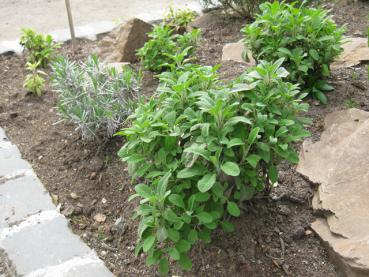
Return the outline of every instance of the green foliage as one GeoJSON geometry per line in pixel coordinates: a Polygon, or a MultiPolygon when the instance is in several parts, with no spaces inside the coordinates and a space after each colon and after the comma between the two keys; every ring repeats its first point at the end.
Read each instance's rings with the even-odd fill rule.
{"type": "Polygon", "coordinates": [[[346,102],[346,107],[350,109],[351,108],[357,108],[359,105],[356,101],[350,98],[350,100],[349,98],[346,102]]]}
{"type": "Polygon", "coordinates": [[[23,87],[27,89],[27,91],[28,91],[38,96],[41,96],[45,86],[45,79],[41,76],[47,74],[42,71],[37,69],[39,67],[39,63],[35,63],[27,62],[26,67],[29,72],[26,77],[23,87]]]}
{"type": "Polygon", "coordinates": [[[187,56],[191,56],[193,53],[200,35],[200,29],[195,29],[182,35],[177,34],[173,34],[173,30],[170,26],[163,24],[159,25],[156,25],[151,33],[149,33],[150,40],[145,44],[143,48],[139,49],[137,55],[142,59],[144,68],[156,72],[161,72],[167,70],[174,61],[174,57],[185,50],[187,56]]]}
{"type": "Polygon", "coordinates": [[[58,58],[52,65],[53,73],[53,86],[58,94],[57,108],[62,117],[78,125],[77,129],[81,131],[83,138],[94,137],[105,137],[110,138],[121,126],[121,124],[134,108],[134,103],[137,99],[140,86],[141,77],[134,72],[130,67],[124,65],[121,69],[109,68],[100,64],[96,56],[90,56],[86,63],[79,63],[73,62],[63,57],[58,58]]]}
{"type": "Polygon", "coordinates": [[[344,32],[344,28],[338,28],[334,22],[325,10],[319,9],[308,8],[302,5],[299,9],[292,4],[275,2],[273,3],[264,3],[260,5],[261,13],[252,24],[248,25],[242,30],[245,35],[245,43],[247,48],[251,50],[256,60],[262,60],[273,61],[283,57],[285,60],[283,64],[290,74],[289,79],[291,82],[300,84],[304,90],[323,103],[327,101],[324,92],[333,89],[322,78],[330,75],[329,67],[334,58],[338,56],[343,50],[341,46],[344,32]]]}
{"type": "Polygon", "coordinates": [[[20,39],[20,43],[24,48],[27,52],[27,60],[32,63],[37,64],[41,67],[45,67],[52,59],[54,56],[56,48],[57,49],[61,46],[54,42],[51,35],[46,35],[46,36],[37,33],[33,30],[25,27],[22,31],[22,35],[20,39]]]}
{"type": "Polygon", "coordinates": [[[168,14],[165,16],[164,21],[167,25],[173,28],[177,31],[185,30],[188,25],[194,20],[197,14],[193,11],[189,9],[182,9],[174,10],[172,6],[171,7],[170,5],[168,14]]]}
{"type": "Polygon", "coordinates": [[[201,3],[206,7],[218,6],[216,5],[220,4],[222,8],[233,11],[233,12],[240,17],[247,18],[253,18],[253,17],[256,11],[257,12],[259,4],[265,1],[266,0],[217,0],[219,1],[211,0],[201,0],[201,3]]]}
{"type": "Polygon", "coordinates": [[[216,73],[216,68],[187,64],[180,66],[177,71],[163,73],[159,75],[160,83],[157,93],[146,103],[142,103],[130,117],[133,126],[122,130],[117,134],[127,137],[127,142],[118,153],[121,159],[128,163],[129,172],[134,180],[140,181],[130,199],[140,197],[140,203],[136,214],[141,220],[138,229],[139,240],[136,249],[136,254],[144,251],[147,255],[147,265],[158,265],[162,274],[168,273],[168,261],[176,261],[184,270],[192,268],[192,263],[188,256],[191,247],[199,240],[210,243],[212,231],[221,226],[226,232],[233,231],[234,227],[227,219],[227,215],[238,217],[240,213],[239,205],[242,201],[250,199],[258,192],[269,191],[278,178],[277,166],[281,159],[295,163],[299,160],[291,144],[310,134],[302,128],[307,119],[298,117],[299,112],[308,110],[308,105],[300,101],[298,86],[281,80],[289,74],[280,66],[283,60],[272,63],[263,62],[251,71],[243,75],[227,87],[219,83],[216,73]]]}

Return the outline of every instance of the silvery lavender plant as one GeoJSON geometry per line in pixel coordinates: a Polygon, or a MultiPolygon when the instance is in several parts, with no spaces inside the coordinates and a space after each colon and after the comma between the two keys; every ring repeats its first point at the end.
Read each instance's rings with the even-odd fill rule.
{"type": "Polygon", "coordinates": [[[52,65],[53,72],[52,75],[53,79],[52,83],[53,87],[57,93],[57,109],[63,119],[71,121],[77,125],[76,130],[80,131],[83,139],[90,138],[110,138],[119,128],[121,124],[129,114],[133,111],[139,95],[141,76],[128,66],[124,66],[120,69],[106,66],[100,63],[97,57],[93,55],[89,57],[86,63],[71,61],[64,57],[59,57],[52,65]]]}

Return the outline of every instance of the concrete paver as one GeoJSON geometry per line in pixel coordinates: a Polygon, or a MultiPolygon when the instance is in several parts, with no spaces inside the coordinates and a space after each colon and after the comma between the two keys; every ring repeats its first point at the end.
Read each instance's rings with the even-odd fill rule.
{"type": "Polygon", "coordinates": [[[42,277],[70,277],[74,276],[83,277],[110,277],[114,275],[106,268],[104,264],[90,248],[76,235],[68,227],[68,221],[58,210],[52,202],[50,197],[28,162],[22,160],[19,150],[6,137],[4,132],[0,127],[0,254],[0,259],[6,257],[2,263],[7,264],[5,268],[11,276],[42,277]]]}
{"type": "Polygon", "coordinates": [[[1,208],[0,227],[8,227],[12,224],[38,212],[42,210],[56,210],[47,192],[37,177],[30,175],[9,180],[0,186],[0,198],[1,208]]]}

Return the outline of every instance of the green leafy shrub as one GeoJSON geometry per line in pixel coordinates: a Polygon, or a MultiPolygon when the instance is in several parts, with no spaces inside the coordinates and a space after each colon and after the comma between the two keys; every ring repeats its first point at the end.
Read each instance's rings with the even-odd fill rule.
{"type": "Polygon", "coordinates": [[[42,71],[37,69],[39,67],[39,63],[35,63],[27,62],[26,67],[29,72],[26,77],[23,87],[27,89],[27,91],[28,91],[38,96],[41,96],[45,86],[45,80],[42,76],[42,75],[46,75],[46,73],[42,71]]]}
{"type": "Polygon", "coordinates": [[[140,202],[136,215],[141,219],[138,229],[138,242],[135,253],[147,252],[147,265],[158,264],[160,273],[165,274],[169,269],[169,260],[177,261],[184,270],[192,268],[192,263],[187,253],[198,240],[210,243],[212,231],[220,226],[227,231],[232,231],[235,227],[226,219],[229,215],[237,218],[240,214],[239,204],[243,201],[250,199],[258,192],[269,191],[278,178],[277,166],[281,159],[295,163],[299,160],[291,144],[308,135],[303,126],[305,119],[298,117],[299,112],[308,110],[308,105],[300,101],[298,86],[281,80],[289,74],[284,69],[279,67],[284,60],[279,60],[275,64],[263,62],[252,71],[243,75],[230,87],[225,87],[218,82],[215,68],[186,64],[176,72],[164,72],[159,77],[161,82],[157,94],[147,103],[139,105],[134,114],[130,116],[132,127],[123,129],[118,135],[126,136],[127,142],[118,153],[121,159],[128,163],[128,168],[132,178],[141,182],[135,186],[135,193],[130,200],[139,196],[140,202]]]}
{"type": "Polygon", "coordinates": [[[212,0],[201,0],[201,3],[206,7],[211,7],[216,6],[220,4],[222,8],[233,11],[234,13],[240,17],[247,18],[253,18],[253,17],[256,11],[257,12],[259,4],[266,0],[220,0],[216,1],[212,0]]]}
{"type": "Polygon", "coordinates": [[[47,63],[51,61],[55,54],[55,50],[59,48],[60,44],[55,43],[51,35],[46,35],[46,36],[37,33],[33,30],[28,28],[24,28],[26,29],[22,29],[22,35],[20,39],[20,44],[23,46],[27,53],[27,60],[32,63],[37,64],[42,67],[46,67],[47,63]]]}
{"type": "Polygon", "coordinates": [[[186,48],[188,56],[192,55],[200,35],[200,29],[195,29],[182,35],[177,34],[173,34],[173,30],[170,26],[163,24],[160,25],[156,25],[151,33],[149,33],[150,40],[145,44],[143,48],[139,49],[137,55],[142,59],[144,68],[156,72],[161,72],[169,68],[171,63],[173,63],[173,56],[184,51],[186,48]]]}
{"type": "Polygon", "coordinates": [[[121,124],[134,108],[134,101],[137,100],[140,87],[140,75],[137,75],[129,66],[124,66],[121,70],[114,68],[109,68],[100,64],[96,56],[90,56],[86,63],[79,63],[73,62],[63,57],[58,58],[52,65],[53,73],[53,87],[58,92],[57,108],[62,117],[78,125],[77,129],[81,131],[83,138],[96,137],[96,138],[105,137],[110,138],[121,126],[121,124]]]}
{"type": "Polygon", "coordinates": [[[170,6],[168,14],[165,16],[164,21],[167,25],[179,32],[186,30],[186,27],[194,20],[196,16],[196,12],[189,9],[182,9],[174,10],[172,6],[170,6]]]}
{"type": "Polygon", "coordinates": [[[285,58],[283,65],[290,73],[289,80],[301,84],[303,89],[325,104],[327,100],[324,92],[333,89],[322,78],[330,75],[329,65],[343,50],[341,46],[343,38],[344,28],[338,28],[334,22],[325,10],[319,9],[308,8],[303,5],[299,8],[295,8],[293,4],[275,2],[273,3],[264,3],[260,5],[261,13],[252,24],[248,25],[242,30],[245,35],[245,43],[247,48],[251,50],[256,60],[266,60],[271,61],[276,60],[282,57],[285,58]]]}

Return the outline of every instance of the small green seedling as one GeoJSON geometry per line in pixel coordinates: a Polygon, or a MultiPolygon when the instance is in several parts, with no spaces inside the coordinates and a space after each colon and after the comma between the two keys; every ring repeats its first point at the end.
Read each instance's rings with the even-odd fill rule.
{"type": "Polygon", "coordinates": [[[38,96],[41,96],[45,86],[45,79],[41,76],[47,76],[47,74],[46,73],[42,71],[37,69],[39,67],[39,63],[35,63],[27,62],[26,67],[29,72],[30,72],[26,77],[23,87],[27,89],[27,91],[28,91],[38,96]]]}

